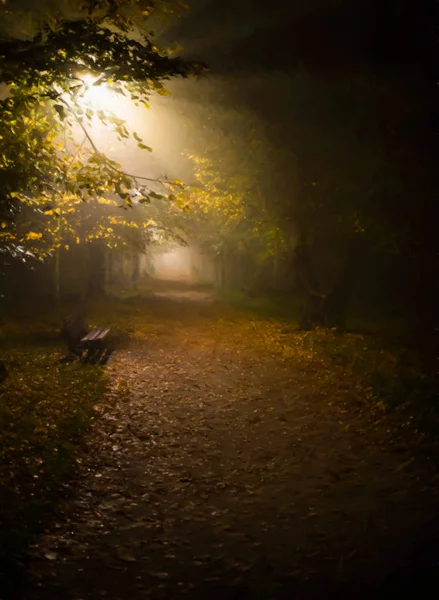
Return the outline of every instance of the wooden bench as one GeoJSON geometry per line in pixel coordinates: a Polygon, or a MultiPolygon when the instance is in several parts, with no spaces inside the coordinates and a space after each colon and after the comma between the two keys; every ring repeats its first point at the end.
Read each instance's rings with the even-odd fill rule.
{"type": "Polygon", "coordinates": [[[81,351],[86,351],[86,355],[82,360],[85,362],[94,364],[99,363],[101,364],[107,361],[112,351],[105,340],[111,330],[110,328],[96,328],[87,333],[86,335],[81,338],[78,346],[81,351]]]}

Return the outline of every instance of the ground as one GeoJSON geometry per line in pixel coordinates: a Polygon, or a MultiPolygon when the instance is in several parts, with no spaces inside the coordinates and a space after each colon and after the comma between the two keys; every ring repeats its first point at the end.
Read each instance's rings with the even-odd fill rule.
{"type": "Polygon", "coordinates": [[[324,364],[293,326],[227,311],[205,292],[167,291],[165,286],[154,300],[137,305],[129,340],[120,345],[108,367],[109,385],[106,394],[95,407],[96,416],[78,460],[78,471],[70,498],[63,503],[54,522],[31,549],[31,581],[25,594],[26,600],[151,599],[189,598],[233,599],[336,598],[347,594],[362,598],[390,597],[411,587],[422,598],[437,597],[435,542],[439,539],[438,471],[418,449],[410,433],[401,434],[394,422],[373,405],[367,391],[345,376],[343,368],[324,364]]]}

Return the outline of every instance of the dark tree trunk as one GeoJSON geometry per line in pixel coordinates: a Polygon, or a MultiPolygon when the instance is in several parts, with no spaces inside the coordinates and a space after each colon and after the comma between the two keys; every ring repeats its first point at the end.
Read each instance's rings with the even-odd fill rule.
{"type": "Polygon", "coordinates": [[[0,383],[4,381],[7,378],[8,372],[6,367],[2,361],[0,361],[0,383]]]}
{"type": "Polygon", "coordinates": [[[325,303],[325,324],[329,327],[335,327],[339,329],[345,329],[346,321],[346,313],[361,270],[362,258],[364,250],[364,239],[358,236],[351,239],[348,246],[348,250],[342,271],[331,292],[328,296],[325,303]]]}
{"type": "Polygon", "coordinates": [[[223,249],[217,254],[216,265],[216,277],[219,284],[221,288],[224,288],[226,284],[226,273],[225,254],[223,249]]]}
{"type": "Polygon", "coordinates": [[[89,249],[89,262],[88,279],[86,285],[86,298],[93,298],[105,296],[105,257],[103,245],[98,242],[90,244],[89,249]]]}
{"type": "Polygon", "coordinates": [[[106,288],[107,294],[111,294],[112,285],[113,283],[113,255],[111,250],[107,248],[106,255],[106,271],[105,275],[106,281],[106,288]]]}
{"type": "Polygon", "coordinates": [[[315,326],[321,324],[323,320],[324,295],[320,293],[317,279],[311,264],[310,253],[310,249],[305,243],[301,243],[296,249],[295,254],[295,267],[297,278],[298,290],[301,301],[299,324],[302,330],[310,330],[315,326]]]}
{"type": "Polygon", "coordinates": [[[87,327],[85,322],[86,306],[85,300],[81,298],[74,312],[64,319],[61,333],[66,339],[68,347],[70,353],[74,354],[78,353],[77,349],[80,341],[87,331],[87,327]]]}
{"type": "Polygon", "coordinates": [[[318,283],[318,278],[312,266],[309,254],[310,250],[303,244],[296,251],[296,267],[300,283],[302,302],[299,324],[302,329],[308,330],[317,326],[344,329],[347,309],[360,271],[361,259],[363,251],[363,241],[359,236],[350,240],[343,266],[330,292],[322,291],[318,283]]]}
{"type": "Polygon", "coordinates": [[[133,263],[132,278],[131,276],[133,288],[135,288],[138,282],[140,274],[140,258],[138,253],[133,254],[133,263]]]}

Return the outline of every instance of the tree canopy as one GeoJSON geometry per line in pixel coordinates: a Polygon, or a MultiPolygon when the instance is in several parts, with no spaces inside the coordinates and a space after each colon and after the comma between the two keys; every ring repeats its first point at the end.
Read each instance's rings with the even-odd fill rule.
{"type": "Polygon", "coordinates": [[[174,190],[179,188],[181,182],[127,173],[99,148],[99,144],[93,137],[93,123],[97,120],[122,139],[133,138],[141,149],[147,152],[152,150],[136,132],[128,129],[124,120],[107,109],[94,105],[92,91],[101,90],[126,96],[137,105],[147,108],[151,93],[166,93],[164,83],[175,76],[185,77],[199,73],[202,67],[188,64],[156,44],[148,24],[152,16],[175,9],[179,3],[155,3],[138,0],[90,0],[82,2],[46,3],[46,9],[19,10],[6,0],[2,7],[2,20],[23,21],[26,35],[19,28],[3,31],[0,43],[0,79],[3,91],[1,98],[0,148],[1,190],[0,195],[1,251],[24,257],[35,250],[35,240],[50,239],[50,226],[44,216],[59,215],[59,206],[73,213],[78,200],[90,202],[105,198],[130,206],[135,202],[146,203],[163,196],[175,202],[174,190]],[[33,222],[39,223],[40,231],[33,229],[33,222]]]}

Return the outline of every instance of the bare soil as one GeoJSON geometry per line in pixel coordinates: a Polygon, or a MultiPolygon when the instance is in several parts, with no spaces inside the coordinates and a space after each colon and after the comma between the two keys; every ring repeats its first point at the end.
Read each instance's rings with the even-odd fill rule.
{"type": "Polygon", "coordinates": [[[72,497],[61,509],[56,523],[33,550],[32,583],[26,596],[29,600],[164,599],[187,597],[196,599],[385,598],[411,590],[420,598],[436,598],[439,590],[437,572],[439,530],[438,477],[433,465],[417,451],[408,433],[401,436],[386,417],[378,417],[361,397],[347,387],[342,397],[332,395],[331,372],[320,373],[320,367],[271,351],[261,338],[262,326],[243,315],[227,315],[207,296],[180,294],[179,301],[165,301],[163,289],[154,309],[144,308],[145,329],[134,330],[130,344],[118,351],[108,368],[111,390],[96,410],[96,418],[80,460],[72,497]]]}

